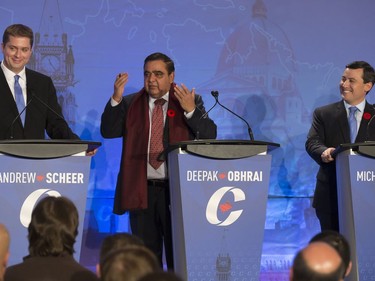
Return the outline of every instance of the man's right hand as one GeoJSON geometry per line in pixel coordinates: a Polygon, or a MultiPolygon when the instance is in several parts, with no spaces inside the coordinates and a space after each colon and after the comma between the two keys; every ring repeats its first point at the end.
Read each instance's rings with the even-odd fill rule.
{"type": "Polygon", "coordinates": [[[119,73],[116,77],[116,79],[114,85],[114,92],[112,96],[112,97],[115,101],[119,103],[121,102],[124,91],[125,85],[127,84],[128,80],[128,73],[119,73]]]}
{"type": "Polygon", "coordinates": [[[331,154],[332,154],[335,149],[336,148],[331,147],[329,148],[328,148],[321,154],[321,158],[324,163],[328,163],[334,161],[334,159],[331,154]]]}

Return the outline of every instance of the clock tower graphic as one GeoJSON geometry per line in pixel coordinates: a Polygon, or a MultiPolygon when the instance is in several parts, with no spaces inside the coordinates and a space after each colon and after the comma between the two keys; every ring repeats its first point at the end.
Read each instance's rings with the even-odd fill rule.
{"type": "Polygon", "coordinates": [[[226,235],[227,229],[224,229],[223,232],[221,244],[221,249],[216,259],[216,281],[229,281],[231,280],[231,276],[232,262],[230,255],[227,249],[226,235]]]}
{"type": "Polygon", "coordinates": [[[51,77],[55,85],[58,99],[60,105],[64,116],[69,125],[74,127],[76,120],[76,106],[75,97],[72,90],[76,82],[74,79],[74,59],[72,46],[68,45],[68,36],[63,30],[58,0],[45,0],[39,30],[35,34],[33,48],[33,55],[29,62],[28,67],[51,77]]]}

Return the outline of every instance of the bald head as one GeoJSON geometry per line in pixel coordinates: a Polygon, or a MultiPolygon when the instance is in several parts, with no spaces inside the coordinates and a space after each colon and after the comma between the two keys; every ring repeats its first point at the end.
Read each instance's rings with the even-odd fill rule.
{"type": "Polygon", "coordinates": [[[294,260],[293,267],[291,273],[291,281],[308,281],[312,280],[333,281],[337,281],[341,280],[344,272],[344,265],[342,260],[339,254],[333,247],[328,244],[324,242],[313,242],[299,252],[296,256],[294,260]]]}
{"type": "Polygon", "coordinates": [[[6,266],[8,261],[9,255],[9,247],[10,239],[9,234],[6,228],[3,224],[0,224],[0,280],[3,280],[3,278],[6,266]]]}

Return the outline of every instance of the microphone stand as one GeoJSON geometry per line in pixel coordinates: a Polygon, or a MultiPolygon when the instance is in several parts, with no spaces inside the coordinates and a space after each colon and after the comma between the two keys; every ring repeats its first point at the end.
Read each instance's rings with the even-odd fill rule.
{"type": "MultiPolygon", "coordinates": [[[[218,101],[216,100],[213,106],[206,112],[201,116],[198,122],[197,127],[196,136],[195,140],[199,140],[199,127],[201,119],[205,118],[207,117],[209,112],[218,104],[218,101]]],[[[200,110],[199,107],[198,109],[200,110]]]]}
{"type": "Polygon", "coordinates": [[[27,103],[25,106],[12,122],[10,126],[10,139],[13,139],[14,137],[14,125],[15,123],[21,116],[31,102],[32,100],[32,96],[31,98],[27,103]]]}
{"type": "Polygon", "coordinates": [[[243,118],[231,110],[220,103],[218,98],[219,94],[219,92],[217,91],[211,91],[211,95],[215,98],[216,102],[217,103],[222,107],[234,115],[239,118],[243,121],[244,121],[247,126],[248,130],[249,137],[252,142],[254,139],[252,130],[248,122],[243,118]]]}
{"type": "MultiPolygon", "coordinates": [[[[370,119],[368,123],[367,124],[366,131],[366,135],[365,142],[368,142],[369,140],[370,135],[369,133],[370,125],[374,118],[375,118],[375,113],[370,119]]],[[[374,108],[375,110],[375,104],[371,106],[374,108]]]]}

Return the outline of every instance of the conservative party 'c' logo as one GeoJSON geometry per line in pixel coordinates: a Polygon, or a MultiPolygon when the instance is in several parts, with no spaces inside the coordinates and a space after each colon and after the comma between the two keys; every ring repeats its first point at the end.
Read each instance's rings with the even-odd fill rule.
{"type": "Polygon", "coordinates": [[[219,226],[227,226],[233,224],[242,214],[243,210],[231,211],[225,220],[220,220],[218,217],[218,213],[219,209],[230,209],[225,207],[220,208],[220,203],[222,199],[227,192],[231,192],[234,197],[234,202],[244,201],[246,197],[244,192],[240,188],[234,187],[222,187],[215,192],[208,201],[206,209],[206,217],[209,223],[219,226]]]}
{"type": "Polygon", "coordinates": [[[29,226],[31,219],[31,214],[37,202],[41,196],[45,194],[49,196],[55,197],[59,197],[62,195],[57,191],[49,189],[38,189],[31,193],[25,200],[21,208],[20,213],[20,221],[23,226],[27,228],[29,226]]]}

